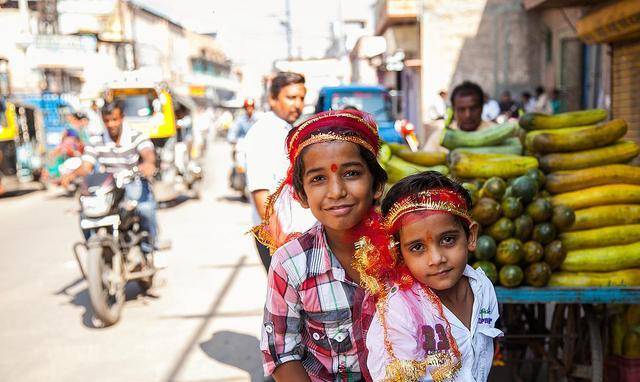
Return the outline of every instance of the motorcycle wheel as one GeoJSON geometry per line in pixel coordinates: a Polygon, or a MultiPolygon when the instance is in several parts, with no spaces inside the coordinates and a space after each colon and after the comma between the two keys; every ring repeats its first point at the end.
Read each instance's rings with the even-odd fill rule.
{"type": "Polygon", "coordinates": [[[91,303],[94,314],[106,327],[114,324],[119,320],[121,312],[125,299],[125,286],[126,282],[124,279],[122,257],[120,261],[121,266],[114,269],[114,261],[119,254],[114,254],[109,245],[103,244],[105,240],[110,240],[101,228],[103,232],[99,232],[92,240],[96,240],[93,245],[89,245],[89,250],[87,262],[87,278],[89,285],[89,291],[91,303]],[[121,280],[114,285],[112,283],[113,279],[121,280]]]}

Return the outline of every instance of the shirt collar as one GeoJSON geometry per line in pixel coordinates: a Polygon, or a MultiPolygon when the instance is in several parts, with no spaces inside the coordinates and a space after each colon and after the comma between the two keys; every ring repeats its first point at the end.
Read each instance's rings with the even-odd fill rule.
{"type": "Polygon", "coordinates": [[[294,127],[286,121],[277,116],[274,111],[270,111],[266,114],[275,121],[273,122],[277,121],[278,125],[284,128],[288,131],[292,129],[294,127]]]}
{"type": "Polygon", "coordinates": [[[470,285],[474,294],[475,298],[479,298],[481,296],[482,288],[482,284],[479,277],[477,270],[468,265],[466,265],[464,270],[463,275],[468,277],[470,285]]]}
{"type": "MultiPolygon", "coordinates": [[[[130,143],[131,139],[131,132],[129,128],[124,124],[123,123],[120,139],[120,143],[118,145],[123,146],[130,143]]],[[[113,141],[106,128],[105,129],[103,133],[103,140],[105,144],[111,144],[115,145],[117,144],[113,141]]]]}
{"type": "Polygon", "coordinates": [[[312,228],[314,231],[314,239],[312,251],[308,259],[308,271],[310,276],[317,276],[332,271],[334,278],[340,281],[346,281],[346,272],[330,249],[327,242],[326,233],[321,223],[317,222],[312,228]]]}

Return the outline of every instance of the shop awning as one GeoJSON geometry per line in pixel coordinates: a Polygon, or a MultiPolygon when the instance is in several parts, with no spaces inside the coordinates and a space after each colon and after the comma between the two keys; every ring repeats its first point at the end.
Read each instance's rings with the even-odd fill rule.
{"type": "Polygon", "coordinates": [[[591,12],[579,20],[576,25],[578,36],[585,42],[589,44],[602,43],[606,43],[640,38],[640,1],[636,0],[623,0],[611,4],[591,12]]]}

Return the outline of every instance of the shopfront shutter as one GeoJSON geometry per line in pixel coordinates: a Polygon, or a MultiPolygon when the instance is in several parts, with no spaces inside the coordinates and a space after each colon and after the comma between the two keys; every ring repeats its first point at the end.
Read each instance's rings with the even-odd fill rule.
{"type": "Polygon", "coordinates": [[[629,131],[627,137],[640,143],[640,40],[634,40],[636,41],[613,43],[612,78],[612,117],[625,119],[629,126],[629,131]]]}

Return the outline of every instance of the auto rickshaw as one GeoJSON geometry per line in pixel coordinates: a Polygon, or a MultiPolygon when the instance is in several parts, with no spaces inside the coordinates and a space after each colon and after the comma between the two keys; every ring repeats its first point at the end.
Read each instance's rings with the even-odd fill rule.
{"type": "Polygon", "coordinates": [[[175,199],[184,192],[191,192],[198,196],[197,187],[201,177],[201,168],[182,164],[177,158],[183,150],[181,150],[183,137],[178,135],[178,125],[179,119],[176,115],[176,104],[174,96],[168,88],[162,84],[139,81],[124,81],[109,84],[104,98],[112,100],[122,100],[124,107],[123,113],[125,126],[138,130],[148,135],[155,145],[158,171],[154,185],[154,193],[158,201],[164,202],[175,199]]]}
{"type": "Polygon", "coordinates": [[[1,188],[4,192],[11,191],[16,191],[37,186],[41,188],[45,185],[40,182],[43,171],[45,149],[44,140],[44,134],[42,126],[42,118],[37,108],[30,105],[1,100],[0,105],[0,182],[1,188]]]}

